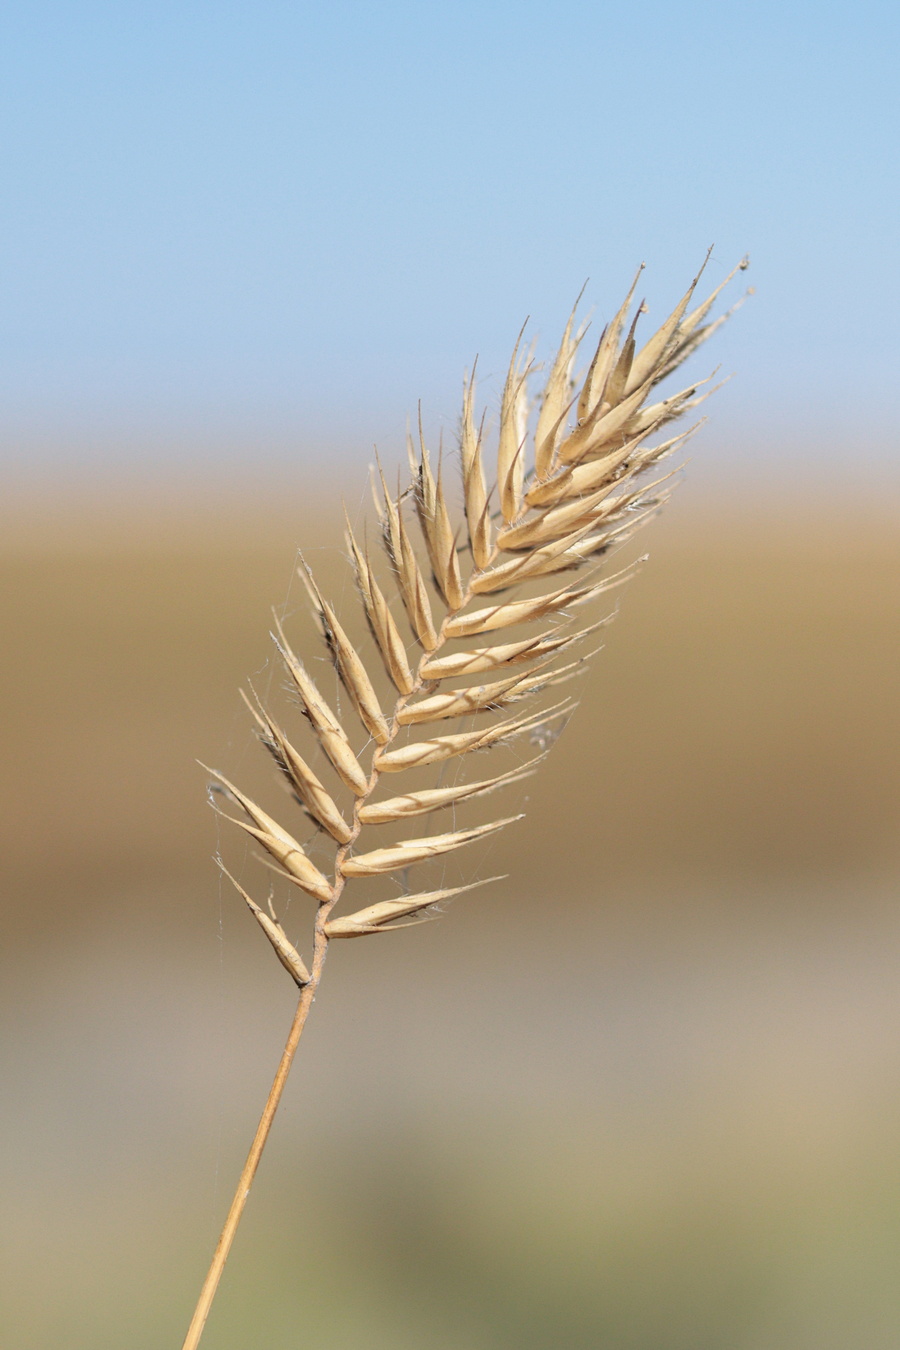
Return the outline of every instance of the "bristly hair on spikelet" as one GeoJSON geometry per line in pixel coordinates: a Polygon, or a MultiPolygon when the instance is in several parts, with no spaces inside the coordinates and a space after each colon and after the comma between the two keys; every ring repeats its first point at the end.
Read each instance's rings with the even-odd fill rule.
{"type": "Polygon", "coordinates": [[[486,882],[405,893],[335,915],[336,905],[376,877],[405,877],[409,869],[454,852],[522,818],[515,814],[472,827],[380,842],[379,832],[503,789],[533,773],[544,751],[494,776],[397,792],[397,776],[452,760],[465,767],[473,753],[523,737],[540,747],[553,737],[547,726],[570,715],[572,699],[546,704],[546,692],[578,675],[590,655],[576,650],[613,615],[581,624],[584,609],[631,578],[643,559],[607,574],[607,558],[660,510],[674,488],[670,471],[645,481],[650,471],[678,452],[700,423],[662,440],[656,434],[699,406],[712,391],[702,379],[659,399],[653,393],[736,309],[709,320],[712,305],[746,259],[701,304],[691,307],[704,266],[667,319],[640,348],[636,338],[643,302],[628,323],[641,267],[621,307],[602,331],[581,378],[573,373],[588,327],[577,329],[574,309],[539,394],[533,391],[537,369],[519,334],[503,388],[494,461],[489,465],[484,422],[476,419],[474,373],[465,381],[459,433],[461,519],[448,501],[448,464],[428,450],[420,423],[417,445],[409,438],[410,482],[394,491],[378,465],[378,508],[384,567],[347,523],[347,549],[379,669],[365,662],[304,561],[300,569],[326,649],[354,713],[349,725],[328,703],[276,619],[274,644],[332,781],[327,785],[256,696],[246,699],[260,736],[301,811],[334,844],[334,868],[322,872],[293,833],[218,772],[210,769],[213,788],[241,814],[222,813],[263,848],[277,873],[316,901],[309,969],[269,906],[263,910],[226,871],[301,992],[290,1035],[183,1349],[197,1346],[332,940],[382,934],[435,915],[440,903],[486,882]],[[457,719],[467,719],[468,730],[442,730],[457,719]],[[527,634],[507,640],[512,627],[527,634]]]}

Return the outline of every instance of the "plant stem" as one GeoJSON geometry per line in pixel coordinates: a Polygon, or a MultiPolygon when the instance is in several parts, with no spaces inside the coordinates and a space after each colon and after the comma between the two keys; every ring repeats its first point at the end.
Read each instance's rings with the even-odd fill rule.
{"type": "Polygon", "coordinates": [[[195,1350],[198,1345],[252,1185],[292,1064],[320,978],[327,942],[318,943],[310,982],[303,986],[285,1046],[221,1234],[183,1345],[183,1350],[195,1350]]]}

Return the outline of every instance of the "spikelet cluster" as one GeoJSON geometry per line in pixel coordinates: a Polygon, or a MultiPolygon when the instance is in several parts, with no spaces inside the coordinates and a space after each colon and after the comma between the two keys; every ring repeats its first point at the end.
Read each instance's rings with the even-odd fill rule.
{"type": "MultiPolygon", "coordinates": [[[[376,504],[380,520],[381,557],[347,525],[347,547],[378,668],[363,658],[308,568],[301,568],[324,643],[352,708],[351,726],[331,707],[278,623],[272,637],[319,754],[301,749],[256,697],[246,699],[261,739],[287,783],[299,813],[334,843],[334,866],[323,872],[297,839],[298,825],[283,826],[220,773],[210,770],[217,792],[241,812],[229,818],[259,844],[276,870],[317,902],[314,946],[319,958],[330,940],[380,933],[430,915],[441,902],[470,888],[408,889],[410,870],[502,829],[520,816],[498,818],[473,828],[434,830],[435,814],[516,783],[535,769],[542,751],[505,772],[474,778],[440,772],[449,760],[467,767],[475,753],[521,738],[540,747],[547,728],[570,712],[570,700],[547,704],[547,692],[577,676],[588,657],[582,644],[612,616],[589,617],[594,602],[629,579],[640,562],[607,572],[609,556],[660,510],[673,488],[672,472],[651,473],[681,448],[696,426],[669,436],[664,429],[709,397],[703,380],[661,397],[655,391],[725,320],[708,315],[733,273],[701,303],[693,305],[698,275],[668,318],[641,346],[636,336],[643,303],[630,318],[640,270],[620,308],[603,330],[579,378],[574,374],[587,329],[576,330],[574,310],[538,396],[533,356],[516,343],[502,395],[495,453],[488,459],[484,422],[476,421],[474,377],[465,383],[459,435],[462,510],[456,515],[444,456],[430,453],[421,434],[409,444],[411,480],[393,492],[379,468],[376,504]],[[381,875],[395,878],[408,892],[336,915],[337,902],[381,875]],[[438,765],[439,785],[404,789],[403,774],[438,765]],[[414,836],[384,843],[378,831],[394,824],[414,836]]],[[[234,882],[285,967],[301,987],[312,977],[270,907],[263,910],[234,882]]]]}

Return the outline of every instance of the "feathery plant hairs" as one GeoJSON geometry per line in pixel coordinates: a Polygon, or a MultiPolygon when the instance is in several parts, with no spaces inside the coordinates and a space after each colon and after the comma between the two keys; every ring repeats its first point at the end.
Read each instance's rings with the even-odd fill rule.
{"type": "Polygon", "coordinates": [[[243,814],[228,817],[269,854],[276,871],[316,901],[309,968],[270,906],[264,909],[226,872],[301,992],[289,1036],[184,1344],[184,1350],[197,1347],[333,940],[380,934],[436,914],[441,903],[473,887],[456,886],[398,894],[336,915],[346,889],[355,897],[372,878],[406,876],[407,870],[484,838],[521,817],[500,818],[474,827],[430,833],[433,813],[505,787],[532,773],[543,753],[491,777],[410,788],[401,775],[430,766],[464,762],[471,753],[527,736],[540,750],[548,719],[566,717],[571,699],[546,706],[546,692],[576,676],[588,658],[576,648],[612,616],[581,625],[582,610],[627,580],[643,560],[605,574],[606,558],[659,510],[672,491],[672,472],[645,481],[645,475],[680,449],[696,427],[650,444],[650,438],[707,398],[704,380],[655,400],[654,392],[730,315],[708,320],[713,303],[746,259],[702,303],[691,309],[699,274],[663,325],[638,349],[635,334],[643,303],[628,323],[640,270],[619,310],[603,330],[582,378],[572,372],[587,326],[576,331],[574,309],[539,397],[531,397],[534,360],[517,341],[502,393],[495,468],[487,466],[483,420],[476,422],[474,377],[465,382],[459,440],[464,520],[457,524],[447,495],[447,465],[430,456],[420,429],[417,448],[409,441],[411,483],[394,494],[379,467],[380,501],[376,500],[387,563],[383,572],[347,523],[347,546],[381,674],[362,658],[309,570],[301,567],[322,636],[360,726],[335,714],[277,623],[274,644],[323,758],[325,783],[259,699],[245,697],[257,729],[301,812],[335,847],[333,871],[326,875],[287,829],[218,772],[211,771],[215,790],[243,814]],[[416,818],[426,818],[424,834],[383,843],[385,825],[414,835],[416,818]],[[385,595],[386,583],[398,593],[412,645],[385,595]],[[413,542],[412,516],[416,517],[427,566],[413,542]],[[527,634],[507,641],[504,630],[516,627],[527,634]],[[583,569],[584,581],[558,580],[583,569]],[[445,730],[461,718],[469,729],[445,730]]]}

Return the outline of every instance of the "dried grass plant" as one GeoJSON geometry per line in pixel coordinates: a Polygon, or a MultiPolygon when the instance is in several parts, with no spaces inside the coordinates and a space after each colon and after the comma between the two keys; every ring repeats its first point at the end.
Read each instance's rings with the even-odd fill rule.
{"type": "Polygon", "coordinates": [[[573,710],[573,698],[553,699],[553,691],[577,677],[592,653],[581,650],[613,616],[593,614],[595,603],[629,580],[644,559],[607,572],[608,561],[668,500],[678,471],[660,467],[680,450],[697,426],[659,439],[657,434],[708,398],[707,379],[660,397],[654,391],[724,323],[731,311],[710,320],[713,303],[746,259],[701,303],[691,307],[702,270],[663,324],[639,348],[636,333],[643,303],[629,320],[641,270],[619,309],[604,329],[580,379],[572,373],[587,331],[572,314],[538,396],[532,392],[538,368],[519,335],[503,389],[493,462],[488,465],[484,419],[476,419],[474,375],[465,382],[459,436],[462,511],[457,521],[444,456],[409,438],[410,481],[394,492],[378,468],[376,504],[384,561],[377,564],[370,543],[347,526],[347,547],[371,640],[364,659],[306,565],[300,566],[317,624],[353,713],[346,719],[329,705],[277,621],[274,643],[314,742],[318,768],[256,696],[245,696],[261,741],[273,757],[301,826],[311,823],[334,847],[333,868],[323,871],[297,839],[298,823],[284,826],[219,772],[211,771],[215,807],[265,851],[273,868],[313,900],[311,958],[308,966],[269,903],[262,907],[228,874],[300,993],[290,1032],[183,1347],[198,1346],[333,940],[384,934],[440,913],[442,904],[472,886],[409,889],[408,871],[485,838],[522,817],[503,817],[469,828],[434,829],[433,815],[515,784],[536,770],[555,726],[573,710]],[[518,740],[537,752],[501,772],[467,781],[451,770],[471,765],[474,753],[518,740]],[[377,878],[396,878],[393,896],[367,903],[366,892],[377,878]],[[438,785],[420,786],[415,770],[438,767],[438,785]]]}

